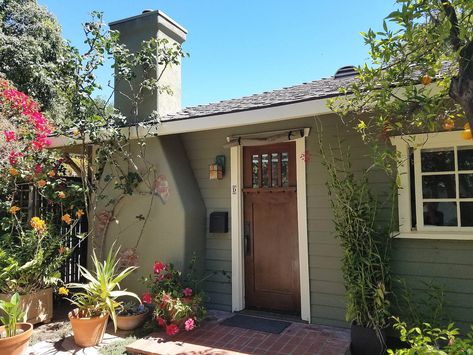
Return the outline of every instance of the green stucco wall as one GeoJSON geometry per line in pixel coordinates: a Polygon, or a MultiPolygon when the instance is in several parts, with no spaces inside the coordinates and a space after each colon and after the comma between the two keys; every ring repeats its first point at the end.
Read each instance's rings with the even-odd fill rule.
{"type": "MultiPolygon", "coordinates": [[[[153,186],[154,176],[164,175],[169,183],[170,198],[164,203],[157,195],[153,197],[147,185],[141,183],[131,196],[127,195],[115,206],[113,219],[110,223],[106,234],[105,245],[107,251],[114,241],[124,250],[135,246],[144,222],[136,217],[150,214],[137,249],[139,268],[122,284],[129,289],[140,294],[145,290],[140,278],[152,274],[154,261],[173,262],[179,269],[187,266],[194,252],[200,256],[200,272],[203,268],[205,256],[205,207],[198,187],[192,171],[183,145],[179,136],[166,136],[164,137],[154,137],[147,139],[146,158],[148,162],[147,166],[155,166],[156,174],[151,174],[149,183],[153,186]],[[152,197],[153,201],[151,209],[149,208],[152,197]]],[[[111,183],[109,188],[103,193],[108,197],[103,199],[97,210],[97,214],[104,209],[111,210],[111,206],[105,206],[108,200],[117,193],[111,183]]],[[[140,159],[135,159],[139,164],[140,171],[144,174],[145,168],[140,159]]],[[[136,145],[133,151],[137,152],[136,145]]]]}

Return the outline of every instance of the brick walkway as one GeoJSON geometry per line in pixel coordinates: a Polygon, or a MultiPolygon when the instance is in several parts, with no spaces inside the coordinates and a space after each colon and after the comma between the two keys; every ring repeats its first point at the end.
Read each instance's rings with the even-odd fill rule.
{"type": "Polygon", "coordinates": [[[341,355],[347,352],[350,341],[349,331],[345,329],[297,323],[293,323],[280,334],[274,334],[221,325],[219,320],[205,322],[202,327],[192,332],[179,334],[174,337],[168,337],[163,333],[153,333],[149,337],[139,340],[127,347],[127,351],[136,354],[203,354],[207,355],[240,354],[295,354],[299,355],[308,354],[341,355]]]}

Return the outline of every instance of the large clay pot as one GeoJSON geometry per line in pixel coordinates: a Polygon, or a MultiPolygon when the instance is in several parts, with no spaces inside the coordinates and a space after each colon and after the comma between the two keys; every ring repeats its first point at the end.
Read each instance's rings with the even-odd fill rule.
{"type": "MultiPolygon", "coordinates": [[[[12,337],[0,338],[0,354],[17,355],[22,355],[26,353],[28,346],[29,340],[32,334],[33,326],[31,323],[17,323],[17,329],[19,329],[23,332],[12,337]]],[[[5,326],[0,326],[0,334],[5,331],[5,326]]]]}
{"type": "Polygon", "coordinates": [[[127,315],[123,316],[117,315],[117,328],[121,330],[133,330],[137,328],[143,324],[147,316],[148,316],[149,312],[148,308],[145,308],[145,312],[140,314],[134,315],[127,315]]]}
{"type": "MultiPolygon", "coordinates": [[[[49,323],[53,316],[53,291],[51,287],[46,289],[38,290],[29,294],[24,295],[20,295],[20,305],[21,309],[26,315],[26,322],[34,324],[41,323],[39,322],[49,323]]],[[[0,294],[0,300],[10,300],[11,296],[10,294],[0,294]]]]}
{"type": "Polygon", "coordinates": [[[68,315],[72,328],[75,342],[78,346],[83,347],[89,347],[98,345],[102,341],[108,321],[109,315],[93,317],[79,317],[79,313],[77,309],[72,310],[68,315]]]}

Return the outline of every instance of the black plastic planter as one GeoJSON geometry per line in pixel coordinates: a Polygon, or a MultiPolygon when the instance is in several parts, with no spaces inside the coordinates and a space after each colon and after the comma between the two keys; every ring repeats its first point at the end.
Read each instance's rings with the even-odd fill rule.
{"type": "Polygon", "coordinates": [[[352,355],[381,355],[385,353],[386,347],[386,340],[387,338],[384,330],[381,330],[379,335],[375,330],[361,326],[352,323],[351,328],[351,351],[352,355]]]}

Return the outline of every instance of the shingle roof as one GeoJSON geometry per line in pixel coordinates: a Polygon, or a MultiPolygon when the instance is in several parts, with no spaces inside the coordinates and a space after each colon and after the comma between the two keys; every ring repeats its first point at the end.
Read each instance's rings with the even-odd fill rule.
{"type": "Polygon", "coordinates": [[[167,121],[188,119],[250,110],[270,107],[306,101],[327,98],[340,95],[339,89],[347,86],[355,80],[355,76],[350,76],[346,77],[338,78],[331,77],[276,90],[239,98],[212,103],[205,105],[200,105],[186,108],[174,114],[170,114],[162,117],[161,121],[167,121]]]}

